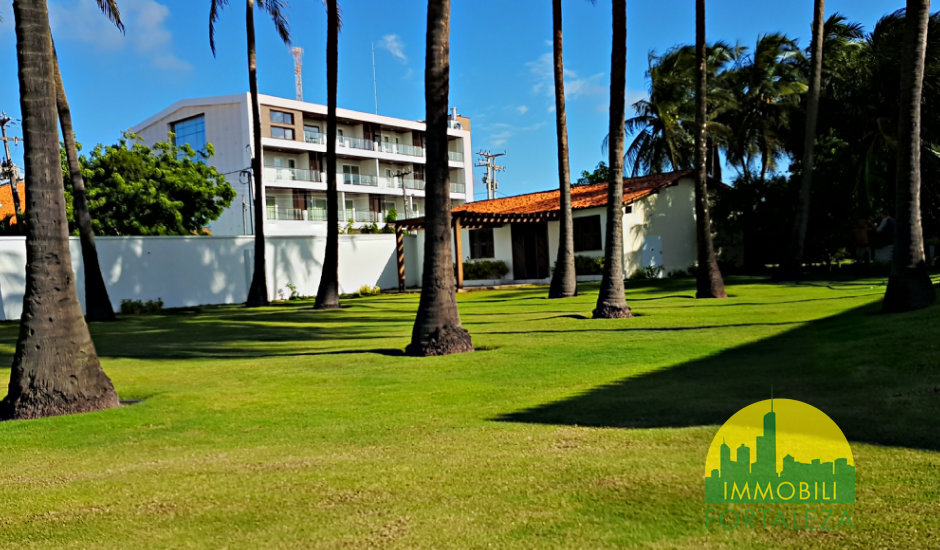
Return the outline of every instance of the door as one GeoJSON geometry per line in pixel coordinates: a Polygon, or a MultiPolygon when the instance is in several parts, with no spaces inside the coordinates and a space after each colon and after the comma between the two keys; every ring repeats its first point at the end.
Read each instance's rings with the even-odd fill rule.
{"type": "Polygon", "coordinates": [[[549,277],[548,239],[546,222],[538,223],[517,223],[511,224],[513,267],[513,278],[519,280],[532,279],[543,279],[549,277]]]}

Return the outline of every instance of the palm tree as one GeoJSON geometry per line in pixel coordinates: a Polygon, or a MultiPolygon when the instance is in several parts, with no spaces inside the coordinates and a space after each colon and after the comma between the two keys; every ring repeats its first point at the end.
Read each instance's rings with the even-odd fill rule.
{"type": "Polygon", "coordinates": [[[428,0],[425,81],[427,132],[426,163],[426,201],[425,246],[421,296],[410,343],[405,350],[407,354],[415,356],[429,356],[474,351],[470,335],[461,325],[457,303],[451,244],[451,223],[447,142],[447,126],[449,86],[449,50],[450,0],[428,0]]]}
{"type": "Polygon", "coordinates": [[[891,272],[883,303],[883,309],[888,312],[906,311],[925,307],[935,301],[935,294],[926,266],[920,208],[921,172],[920,152],[921,148],[921,105],[929,16],[929,0],[907,0],[906,25],[901,63],[900,100],[898,138],[896,202],[896,227],[891,272]]]}
{"type": "MultiPolygon", "coordinates": [[[[261,117],[259,102],[257,80],[257,68],[254,21],[254,9],[255,0],[246,0],[246,28],[249,84],[252,112],[254,153],[252,160],[252,172],[255,206],[254,210],[255,220],[254,264],[252,279],[246,301],[246,307],[261,307],[269,304],[266,281],[264,223],[262,152],[261,117]]],[[[288,23],[283,13],[285,6],[284,0],[257,0],[258,8],[270,15],[280,37],[285,44],[290,45],[290,36],[288,23]]],[[[215,56],[214,29],[221,10],[228,5],[228,0],[211,0],[209,22],[209,38],[211,51],[215,56]]]]}
{"type": "Polygon", "coordinates": [[[811,190],[814,168],[814,149],[818,112],[821,90],[825,17],[824,19],[825,0],[814,0],[814,16],[813,20],[810,63],[811,69],[806,111],[806,124],[803,143],[803,155],[801,181],[794,232],[794,237],[787,275],[799,277],[804,254],[805,241],[809,223],[811,190]]]}
{"type": "Polygon", "coordinates": [[[593,314],[593,318],[620,318],[633,317],[625,298],[623,279],[623,244],[622,219],[623,181],[624,133],[626,46],[626,0],[612,0],[612,39],[609,132],[610,139],[609,152],[609,164],[612,177],[608,183],[605,258],[601,287],[593,314]]]}
{"type": "Polygon", "coordinates": [[[328,90],[327,101],[328,105],[327,122],[327,237],[324,259],[314,307],[318,309],[334,309],[340,307],[338,277],[338,197],[336,177],[336,147],[338,59],[338,33],[341,26],[340,15],[337,0],[327,0],[328,21],[327,26],[327,84],[328,90]]]}
{"type": "Polygon", "coordinates": [[[570,176],[566,119],[563,64],[563,42],[561,0],[553,0],[553,44],[556,126],[558,150],[558,168],[560,195],[559,228],[559,243],[555,267],[549,291],[549,298],[561,298],[575,296],[577,292],[577,286],[574,257],[573,222],[571,207],[570,176]]]}
{"type": "Polygon", "coordinates": [[[696,90],[695,94],[696,114],[695,153],[695,199],[698,264],[696,298],[723,298],[727,297],[715,253],[710,222],[708,202],[706,161],[707,136],[706,117],[707,75],[705,33],[705,0],[696,0],[696,90]]]}
{"type": "MultiPolygon", "coordinates": [[[[70,111],[54,44],[53,45],[53,58],[56,86],[57,110],[65,148],[73,194],[73,205],[74,215],[78,226],[83,263],[85,286],[85,298],[86,320],[91,321],[114,321],[115,316],[108,292],[102,275],[97,252],[93,227],[88,205],[81,166],[79,160],[70,111]]],[[[120,16],[115,5],[112,10],[106,7],[110,4],[100,0],[99,5],[116,25],[123,31],[123,25],[120,21],[120,16]]]]}
{"type": "Polygon", "coordinates": [[[24,159],[27,182],[26,235],[27,256],[25,293],[19,335],[12,365],[8,393],[2,404],[0,417],[18,419],[84,412],[119,406],[119,400],[111,382],[102,369],[79,304],[71,265],[57,130],[56,85],[54,58],[46,0],[14,0],[13,5],[17,46],[18,74],[24,137],[24,159]]]}

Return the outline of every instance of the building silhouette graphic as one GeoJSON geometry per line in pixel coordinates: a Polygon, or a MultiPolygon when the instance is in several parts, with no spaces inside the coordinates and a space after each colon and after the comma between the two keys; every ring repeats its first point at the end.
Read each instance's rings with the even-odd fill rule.
{"type": "Polygon", "coordinates": [[[736,450],[734,460],[731,456],[731,447],[723,440],[719,453],[720,460],[719,469],[713,469],[705,479],[706,503],[850,503],[855,501],[855,467],[849,464],[845,457],[825,462],[817,458],[808,463],[797,462],[791,454],[784,455],[781,470],[777,472],[777,442],[776,415],[771,397],[770,404],[771,410],[763,416],[763,433],[756,438],[754,461],[751,460],[751,449],[742,442],[736,450]]]}

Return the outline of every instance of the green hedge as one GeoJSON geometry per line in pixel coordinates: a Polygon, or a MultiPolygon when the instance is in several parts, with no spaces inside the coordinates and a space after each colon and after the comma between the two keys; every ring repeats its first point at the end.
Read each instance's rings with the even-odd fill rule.
{"type": "MultiPolygon", "coordinates": [[[[501,279],[508,274],[509,269],[505,262],[501,260],[470,260],[469,258],[464,261],[463,267],[465,280],[501,279]]],[[[454,263],[455,275],[457,267],[454,263]]]]}

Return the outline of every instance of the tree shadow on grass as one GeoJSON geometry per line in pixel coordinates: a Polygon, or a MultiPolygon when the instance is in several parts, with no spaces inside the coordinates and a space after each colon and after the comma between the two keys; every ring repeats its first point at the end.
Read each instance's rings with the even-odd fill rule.
{"type": "Polygon", "coordinates": [[[494,420],[516,422],[607,427],[644,428],[719,425],[744,406],[768,397],[772,384],[775,396],[805,401],[827,413],[851,440],[940,451],[940,430],[937,423],[940,408],[940,305],[907,314],[881,315],[877,302],[805,325],[770,338],[724,351],[718,354],[604,385],[566,399],[502,415],[494,420]]]}

